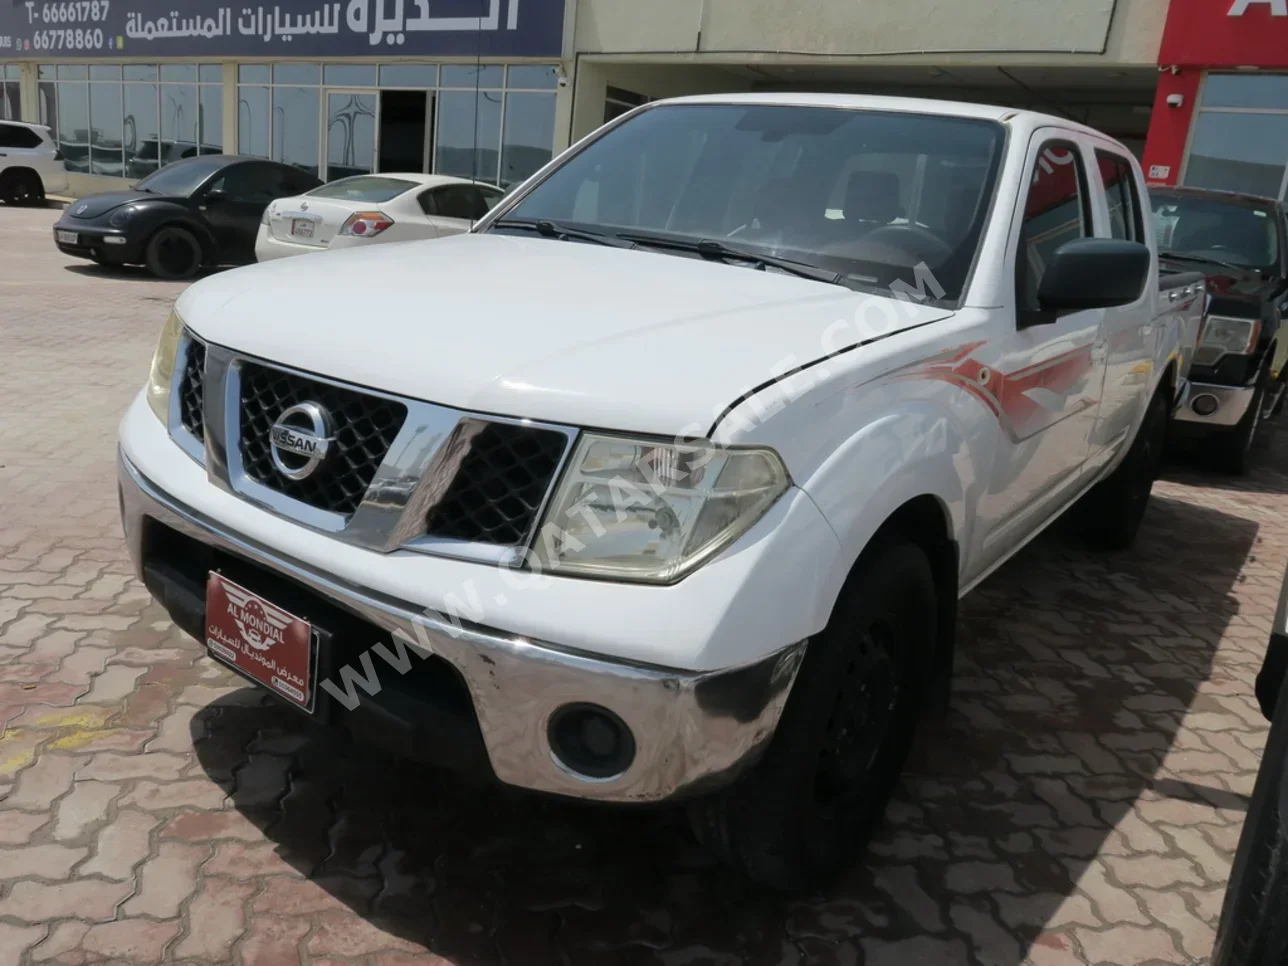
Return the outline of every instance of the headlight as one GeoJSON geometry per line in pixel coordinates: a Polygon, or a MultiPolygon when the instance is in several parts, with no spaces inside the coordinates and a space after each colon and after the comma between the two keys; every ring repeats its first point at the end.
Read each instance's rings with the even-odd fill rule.
{"type": "Polygon", "coordinates": [[[750,528],[790,486],[789,476],[778,455],[770,449],[730,449],[703,442],[680,445],[588,434],[582,438],[537,535],[534,550],[540,569],[553,573],[659,583],[674,581],[729,545],[750,528]]]}
{"type": "Polygon", "coordinates": [[[1248,354],[1254,349],[1259,338],[1261,324],[1259,320],[1230,318],[1217,316],[1213,316],[1208,319],[1200,344],[1205,348],[1219,350],[1218,358],[1221,353],[1248,354]]]}
{"type": "Polygon", "coordinates": [[[183,328],[183,322],[179,315],[172,310],[161,333],[152,362],[146,389],[148,403],[154,412],[162,422],[168,425],[171,389],[179,343],[183,328]]]}
{"type": "Polygon", "coordinates": [[[128,206],[120,208],[111,215],[109,219],[109,224],[113,227],[121,228],[130,220],[134,213],[134,209],[128,206]]]}

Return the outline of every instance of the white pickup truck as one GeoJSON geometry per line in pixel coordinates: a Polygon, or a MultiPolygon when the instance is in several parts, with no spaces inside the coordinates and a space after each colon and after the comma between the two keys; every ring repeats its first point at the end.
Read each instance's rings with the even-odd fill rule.
{"type": "Polygon", "coordinates": [[[844,866],[882,815],[921,710],[944,705],[952,671],[956,601],[1075,503],[1089,537],[1109,548],[1129,545],[1142,519],[1207,299],[1201,275],[1159,277],[1141,170],[1123,145],[1067,120],[992,107],[908,99],[794,94],[696,97],[647,105],[579,143],[509,195],[470,235],[256,265],[205,279],[184,292],[163,331],[147,385],[122,421],[119,476],[124,529],[141,577],[178,623],[222,662],[304,713],[392,748],[402,761],[433,761],[525,789],[609,803],[687,802],[698,836],[723,858],[761,883],[799,889],[844,866]]]}

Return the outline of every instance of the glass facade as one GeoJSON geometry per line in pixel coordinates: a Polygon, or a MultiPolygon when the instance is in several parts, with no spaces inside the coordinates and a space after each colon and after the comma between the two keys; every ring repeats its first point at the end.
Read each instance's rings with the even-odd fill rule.
{"type": "Polygon", "coordinates": [[[400,165],[508,186],[524,179],[552,158],[557,74],[554,65],[441,65],[426,63],[373,64],[284,62],[276,64],[243,64],[238,67],[238,152],[283,161],[329,180],[377,170],[393,170],[380,161],[398,143],[400,165]],[[426,150],[408,144],[421,131],[426,150]]]}
{"type": "MultiPolygon", "coordinates": [[[[283,161],[328,180],[366,172],[405,170],[443,173],[508,187],[525,179],[551,159],[555,137],[557,66],[545,64],[332,63],[288,61],[276,63],[243,63],[236,65],[236,117],[228,122],[236,132],[236,146],[224,144],[224,65],[187,63],[147,64],[42,64],[36,67],[38,120],[50,127],[72,172],[136,180],[170,162],[198,154],[231,152],[283,161]]],[[[20,116],[20,66],[0,63],[0,119],[20,116]]]]}
{"type": "Polygon", "coordinates": [[[218,65],[89,65],[63,64],[38,66],[39,121],[49,126],[60,144],[68,171],[134,179],[142,178],[165,163],[200,154],[213,154],[222,152],[222,72],[218,65]]]}
{"type": "Polygon", "coordinates": [[[1188,157],[1182,180],[1187,185],[1283,198],[1288,187],[1288,75],[1210,73],[1206,79],[1200,104],[1193,123],[1188,157]]]}
{"type": "Polygon", "coordinates": [[[21,120],[20,81],[20,67],[16,64],[0,64],[0,119],[15,120],[21,120]]]}

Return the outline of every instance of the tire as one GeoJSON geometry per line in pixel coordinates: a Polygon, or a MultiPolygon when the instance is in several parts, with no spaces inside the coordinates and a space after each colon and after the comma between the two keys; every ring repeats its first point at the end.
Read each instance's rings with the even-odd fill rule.
{"type": "Polygon", "coordinates": [[[1288,700],[1279,700],[1244,824],[1225,895],[1211,966],[1279,966],[1288,961],[1288,853],[1288,831],[1281,822],[1280,810],[1288,790],[1284,783],[1288,776],[1288,700]]]}
{"type": "Polygon", "coordinates": [[[725,791],[689,804],[689,817],[698,840],[725,863],[758,884],[796,894],[821,884],[850,864],[878,826],[910,748],[935,640],[936,596],[932,568],[923,550],[908,542],[890,540],[865,552],[841,595],[826,629],[810,642],[781,719],[765,755],[749,775],[725,791]]]}
{"type": "Polygon", "coordinates": [[[199,241],[190,231],[176,225],[169,225],[161,228],[152,235],[145,248],[145,264],[151,274],[158,278],[166,280],[180,280],[192,277],[200,268],[205,258],[199,241]]]}
{"type": "Polygon", "coordinates": [[[26,170],[13,170],[0,178],[0,198],[10,205],[21,206],[36,206],[45,203],[45,194],[42,182],[36,173],[26,170]]]}
{"type": "Polygon", "coordinates": [[[1110,476],[1096,485],[1077,505],[1076,514],[1080,532],[1091,545],[1102,550],[1119,551],[1129,548],[1134,542],[1148,504],[1153,485],[1160,473],[1170,417],[1166,392],[1159,390],[1151,401],[1131,449],[1110,476]]]}
{"type": "Polygon", "coordinates": [[[1262,418],[1262,406],[1269,376],[1268,368],[1264,366],[1259,375],[1254,393],[1247,410],[1241,420],[1233,429],[1214,435],[1212,452],[1218,467],[1227,473],[1238,476],[1246,475],[1252,465],[1253,447],[1262,418]]]}

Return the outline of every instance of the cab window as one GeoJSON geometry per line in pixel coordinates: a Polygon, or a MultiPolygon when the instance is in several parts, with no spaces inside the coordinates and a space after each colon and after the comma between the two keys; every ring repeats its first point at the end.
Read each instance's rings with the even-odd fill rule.
{"type": "Polygon", "coordinates": [[[1145,243],[1145,234],[1142,211],[1132,166],[1128,160],[1110,152],[1096,151],[1097,163],[1109,210],[1111,238],[1145,243]]]}
{"type": "Polygon", "coordinates": [[[1037,294],[1045,270],[1056,250],[1068,241],[1090,236],[1090,212],[1086,177],[1079,148],[1071,142],[1052,140],[1043,145],[1035,162],[1025,203],[1016,259],[1017,304],[1022,314],[1040,312],[1037,294]]]}

